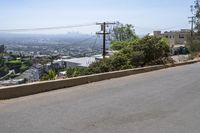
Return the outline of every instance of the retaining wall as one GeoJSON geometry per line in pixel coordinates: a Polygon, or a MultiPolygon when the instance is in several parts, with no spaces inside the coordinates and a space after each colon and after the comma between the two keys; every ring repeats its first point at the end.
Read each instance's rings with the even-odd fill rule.
{"type": "Polygon", "coordinates": [[[39,82],[21,85],[12,86],[0,88],[0,100],[15,98],[25,96],[36,94],[49,91],[66,88],[80,85],[87,84],[92,82],[96,82],[105,80],[109,79],[122,77],[136,74],[143,73],[147,72],[154,71],[167,68],[172,67],[180,66],[200,62],[199,60],[194,60],[196,61],[191,61],[182,63],[165,65],[160,65],[147,67],[134,69],[125,70],[112,72],[97,74],[86,76],[79,77],[75,78],[66,79],[50,81],[39,82]]]}

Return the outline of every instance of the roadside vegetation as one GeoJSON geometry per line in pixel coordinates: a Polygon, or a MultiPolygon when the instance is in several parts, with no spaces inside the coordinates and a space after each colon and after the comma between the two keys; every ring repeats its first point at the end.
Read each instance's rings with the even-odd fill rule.
{"type": "Polygon", "coordinates": [[[152,65],[165,64],[170,62],[170,63],[174,62],[169,58],[170,49],[168,43],[168,41],[164,38],[160,38],[148,35],[142,38],[138,38],[135,33],[135,31],[132,25],[128,25],[118,24],[119,27],[114,28],[115,36],[115,40],[112,42],[111,47],[112,50],[116,51],[114,55],[92,64],[87,68],[70,68],[66,70],[66,74],[68,78],[72,77],[76,77],[78,76],[94,74],[120,70],[129,69],[147,66],[152,65]]]}
{"type": "Polygon", "coordinates": [[[194,28],[193,34],[188,36],[187,47],[191,55],[191,58],[200,57],[200,0],[195,0],[194,3],[195,4],[191,6],[191,10],[195,21],[194,22],[195,27],[194,28]]]}
{"type": "MultiPolygon", "coordinates": [[[[66,77],[68,78],[86,75],[96,74],[101,73],[115,71],[135,68],[153,65],[163,64],[167,63],[172,62],[169,57],[170,49],[168,43],[166,39],[148,35],[140,39],[135,33],[134,26],[127,24],[123,24],[117,23],[113,30],[113,40],[111,44],[111,50],[115,51],[113,55],[108,58],[98,61],[92,64],[87,68],[72,68],[66,69],[66,77]]],[[[28,69],[32,65],[34,61],[32,61],[26,57],[27,58],[20,56],[16,56],[12,54],[5,53],[0,56],[0,75],[1,77],[9,73],[9,70],[13,70],[17,73],[22,73],[28,69]],[[4,55],[7,54],[8,60],[3,59],[4,55]]],[[[52,69],[47,72],[43,74],[41,80],[45,81],[46,80],[53,80],[57,78],[59,70],[52,69]]],[[[54,58],[50,58],[51,65],[54,58]]],[[[11,76],[13,77],[16,76],[12,74],[11,76]]]]}
{"type": "MultiPolygon", "coordinates": [[[[22,73],[28,69],[29,69],[30,66],[32,66],[32,61],[29,59],[21,56],[17,56],[9,53],[0,53],[0,77],[2,77],[9,73],[10,70],[13,70],[16,74],[18,73],[22,73]],[[2,57],[6,57],[5,56],[9,58],[9,59],[6,60],[2,57]]],[[[15,77],[15,74],[11,74],[13,75],[9,75],[11,76],[7,78],[11,78],[15,77]]]]}
{"type": "Polygon", "coordinates": [[[56,71],[52,69],[50,70],[42,76],[42,81],[51,80],[55,80],[56,76],[56,71]]]}

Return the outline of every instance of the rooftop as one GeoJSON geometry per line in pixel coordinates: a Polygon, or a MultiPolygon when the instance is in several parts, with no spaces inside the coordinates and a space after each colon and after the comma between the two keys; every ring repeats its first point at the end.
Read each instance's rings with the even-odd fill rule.
{"type": "Polygon", "coordinates": [[[69,62],[80,64],[78,65],[84,67],[89,67],[89,65],[96,61],[95,57],[83,57],[81,58],[80,58],[66,59],[62,61],[69,62]]]}

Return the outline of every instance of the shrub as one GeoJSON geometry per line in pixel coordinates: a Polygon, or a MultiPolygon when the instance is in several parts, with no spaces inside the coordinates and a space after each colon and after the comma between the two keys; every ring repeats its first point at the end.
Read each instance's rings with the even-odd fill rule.
{"type": "Polygon", "coordinates": [[[47,73],[42,76],[42,80],[45,80],[43,81],[48,80],[55,80],[56,76],[56,72],[53,70],[49,70],[48,73],[47,73]]]}
{"type": "Polygon", "coordinates": [[[87,68],[70,68],[66,70],[67,72],[67,77],[74,77],[78,76],[94,74],[120,70],[127,69],[144,66],[144,65],[161,64],[168,63],[166,62],[171,61],[167,58],[170,52],[168,44],[166,40],[162,38],[160,38],[149,36],[147,36],[143,37],[145,38],[126,41],[118,41],[112,42],[112,46],[111,46],[114,50],[118,50],[118,52],[111,56],[111,57],[103,59],[103,60],[93,63],[87,68]]]}
{"type": "Polygon", "coordinates": [[[68,78],[73,77],[81,76],[85,75],[89,75],[88,74],[87,68],[82,68],[76,67],[78,68],[69,68],[65,71],[68,73],[66,73],[68,78]]]}

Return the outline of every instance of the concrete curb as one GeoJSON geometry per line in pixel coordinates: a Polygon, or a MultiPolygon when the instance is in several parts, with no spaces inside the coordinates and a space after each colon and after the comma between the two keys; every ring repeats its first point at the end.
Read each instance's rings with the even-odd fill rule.
{"type": "Polygon", "coordinates": [[[19,85],[6,87],[0,88],[0,100],[2,100],[14,98],[31,95],[49,91],[66,88],[72,87],[76,86],[90,83],[95,82],[101,81],[109,79],[122,77],[132,75],[137,74],[154,71],[168,68],[173,67],[185,65],[189,64],[193,64],[199,62],[200,62],[200,60],[193,60],[195,61],[190,61],[182,63],[175,64],[161,65],[147,67],[134,69],[125,70],[112,72],[97,74],[68,79],[59,80],[51,81],[40,82],[27,84],[23,85],[19,85]]]}

